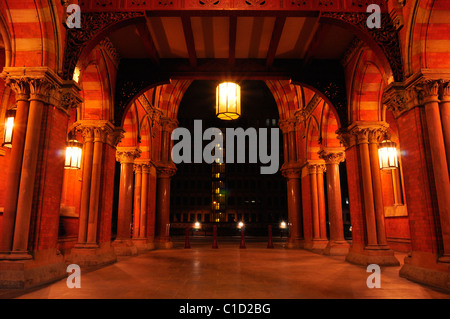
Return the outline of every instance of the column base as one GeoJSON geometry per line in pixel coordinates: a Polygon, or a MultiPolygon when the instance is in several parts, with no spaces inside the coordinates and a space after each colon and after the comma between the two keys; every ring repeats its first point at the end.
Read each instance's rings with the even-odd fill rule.
{"type": "Polygon", "coordinates": [[[110,245],[104,247],[100,247],[96,244],[76,244],[74,248],[71,250],[70,254],[67,259],[68,262],[79,265],[81,267],[93,267],[104,266],[115,263],[118,260],[114,252],[114,251],[110,245]]]}
{"type": "Polygon", "coordinates": [[[156,249],[172,249],[173,247],[173,243],[170,237],[168,238],[155,238],[154,244],[156,249]]]}
{"type": "Polygon", "coordinates": [[[449,263],[435,262],[437,255],[425,253],[421,253],[415,254],[413,251],[412,256],[405,257],[403,265],[399,272],[399,276],[415,282],[432,286],[443,290],[450,293],[450,267],[449,263]]]}
{"type": "Polygon", "coordinates": [[[322,253],[325,248],[327,247],[328,243],[328,239],[314,239],[309,242],[305,244],[304,249],[312,251],[318,253],[322,253]]]}
{"type": "Polygon", "coordinates": [[[136,248],[138,249],[138,253],[139,252],[149,251],[155,249],[155,247],[154,243],[150,242],[147,241],[147,238],[141,238],[137,239],[133,239],[132,242],[136,248]]]}
{"type": "Polygon", "coordinates": [[[135,256],[138,254],[138,250],[136,246],[135,247],[133,243],[130,238],[126,240],[116,239],[112,244],[113,250],[114,248],[114,253],[118,256],[135,256]]]}
{"type": "Polygon", "coordinates": [[[399,266],[400,262],[396,258],[394,255],[394,251],[387,246],[382,246],[375,245],[371,246],[367,246],[361,251],[356,251],[351,249],[346,257],[346,261],[353,264],[361,265],[366,266],[372,264],[376,264],[380,266],[399,266]]]}
{"type": "Polygon", "coordinates": [[[285,243],[286,248],[293,249],[302,249],[304,246],[304,240],[299,238],[293,238],[289,237],[286,241],[286,245],[285,243]]]}
{"type": "Polygon", "coordinates": [[[23,289],[30,288],[60,280],[67,276],[66,267],[63,256],[59,254],[55,248],[51,250],[39,251],[33,252],[34,257],[29,254],[20,253],[2,254],[0,262],[0,289],[23,289]]]}
{"type": "Polygon", "coordinates": [[[328,245],[326,247],[323,251],[324,256],[325,255],[334,256],[346,256],[349,252],[350,247],[349,243],[344,240],[345,241],[329,241],[328,245]]]}

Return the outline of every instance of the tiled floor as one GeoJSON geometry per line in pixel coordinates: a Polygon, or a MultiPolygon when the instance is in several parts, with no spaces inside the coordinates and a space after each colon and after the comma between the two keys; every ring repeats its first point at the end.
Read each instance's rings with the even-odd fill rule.
{"type": "MultiPolygon", "coordinates": [[[[355,266],[344,261],[344,257],[329,257],[316,254],[303,250],[284,249],[281,243],[275,243],[275,249],[266,249],[266,244],[262,242],[247,242],[247,249],[239,249],[239,240],[225,242],[219,240],[219,250],[211,249],[210,243],[194,238],[191,243],[192,248],[187,250],[183,249],[185,243],[180,240],[173,250],[156,250],[134,257],[120,258],[118,263],[96,270],[82,273],[80,289],[68,289],[65,279],[39,289],[31,290],[24,293],[5,291],[0,291],[0,298],[112,298],[203,299],[277,299],[328,298],[446,298],[450,299],[450,295],[409,281],[398,276],[399,267],[381,268],[381,289],[369,289],[366,284],[366,280],[369,275],[364,267],[355,266]]],[[[398,255],[399,260],[403,261],[404,255],[398,255]]]]}

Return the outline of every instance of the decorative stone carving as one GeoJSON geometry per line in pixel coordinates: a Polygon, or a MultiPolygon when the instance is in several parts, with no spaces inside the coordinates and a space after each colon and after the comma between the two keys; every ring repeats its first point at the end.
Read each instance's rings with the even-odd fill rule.
{"type": "Polygon", "coordinates": [[[318,153],[320,158],[324,160],[326,164],[338,164],[344,161],[345,161],[345,154],[344,150],[340,149],[334,149],[336,150],[328,149],[323,149],[318,153]]]}
{"type": "Polygon", "coordinates": [[[295,117],[291,117],[291,118],[283,120],[280,120],[279,123],[280,128],[284,135],[285,134],[295,131],[295,129],[297,121],[295,117]]]}
{"type": "Polygon", "coordinates": [[[128,164],[126,163],[133,164],[134,164],[135,159],[140,157],[141,151],[137,148],[134,147],[130,148],[122,147],[117,149],[116,154],[116,159],[118,162],[128,164]]]}

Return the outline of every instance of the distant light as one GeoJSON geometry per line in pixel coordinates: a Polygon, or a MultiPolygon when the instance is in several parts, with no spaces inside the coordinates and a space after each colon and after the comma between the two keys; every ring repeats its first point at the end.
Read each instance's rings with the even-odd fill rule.
{"type": "Polygon", "coordinates": [[[280,224],[280,228],[282,229],[286,229],[287,225],[286,222],[282,221],[280,224]]]}
{"type": "Polygon", "coordinates": [[[196,223],[195,221],[194,228],[195,229],[200,229],[201,227],[201,223],[197,221],[196,223]]]}
{"type": "Polygon", "coordinates": [[[346,199],[346,203],[348,206],[349,203],[349,199],[347,197],[346,199]]]}
{"type": "Polygon", "coordinates": [[[242,221],[238,223],[238,229],[242,229],[244,227],[244,223],[242,221]]]}
{"type": "Polygon", "coordinates": [[[73,80],[78,83],[79,83],[81,72],[79,67],[75,67],[75,68],[73,76],[73,80]]]}

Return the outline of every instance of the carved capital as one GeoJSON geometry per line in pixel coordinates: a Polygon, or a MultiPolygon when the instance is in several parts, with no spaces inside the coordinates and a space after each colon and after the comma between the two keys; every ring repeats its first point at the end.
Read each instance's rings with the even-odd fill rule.
{"type": "Polygon", "coordinates": [[[142,174],[142,164],[138,163],[135,163],[133,167],[135,174],[142,174]]]}
{"type": "Polygon", "coordinates": [[[337,137],[340,141],[342,145],[343,145],[345,149],[351,148],[352,146],[356,145],[356,137],[350,132],[349,132],[347,128],[341,128],[336,131],[337,137]]]}
{"type": "Polygon", "coordinates": [[[15,92],[16,97],[16,101],[28,101],[30,96],[30,92],[29,83],[28,79],[24,78],[12,78],[6,77],[5,81],[8,86],[15,92]]]}
{"type": "Polygon", "coordinates": [[[170,178],[175,175],[177,170],[176,166],[172,163],[160,163],[156,166],[158,178],[170,178]]]}
{"type": "Polygon", "coordinates": [[[113,131],[108,134],[106,141],[106,143],[115,148],[117,147],[117,146],[121,141],[124,137],[124,130],[120,128],[115,128],[113,131]]]}
{"type": "Polygon", "coordinates": [[[448,102],[450,102],[450,81],[447,81],[442,83],[442,96],[441,101],[448,102]]]}
{"type": "Polygon", "coordinates": [[[178,121],[170,118],[161,118],[161,125],[162,131],[170,133],[172,133],[174,129],[178,127],[178,121]]]}
{"type": "Polygon", "coordinates": [[[345,161],[345,154],[344,149],[340,148],[338,149],[323,149],[318,153],[320,158],[324,160],[326,164],[338,164],[344,161],[345,161]]]}
{"type": "Polygon", "coordinates": [[[94,130],[94,143],[101,142],[99,143],[104,143],[106,142],[106,138],[108,134],[108,130],[107,127],[101,126],[103,127],[94,127],[93,132],[94,130]]]}
{"type": "Polygon", "coordinates": [[[76,128],[81,134],[83,138],[83,142],[86,143],[95,141],[94,140],[94,128],[91,126],[85,126],[81,125],[76,128]]]}
{"type": "Polygon", "coordinates": [[[416,85],[416,90],[420,93],[423,100],[422,100],[424,104],[434,102],[439,102],[439,89],[441,81],[437,80],[423,79],[417,84],[416,85]]]}
{"type": "Polygon", "coordinates": [[[295,131],[295,129],[297,121],[296,117],[291,117],[291,118],[283,120],[280,120],[279,123],[280,129],[281,129],[283,134],[286,134],[295,131]]]}
{"type": "Polygon", "coordinates": [[[117,148],[116,155],[116,160],[121,163],[124,164],[134,164],[135,159],[140,157],[141,151],[137,148],[133,148],[119,147],[121,148],[117,148]]]}
{"type": "Polygon", "coordinates": [[[377,143],[381,136],[384,136],[389,126],[386,122],[356,122],[349,127],[348,131],[356,137],[357,144],[377,143]]]}
{"type": "Polygon", "coordinates": [[[321,162],[309,161],[308,163],[307,161],[306,167],[309,174],[322,174],[326,171],[326,167],[325,163],[321,162]]]}
{"type": "Polygon", "coordinates": [[[283,176],[287,179],[299,179],[301,176],[301,166],[296,163],[286,163],[282,166],[281,171],[283,176]]]}

